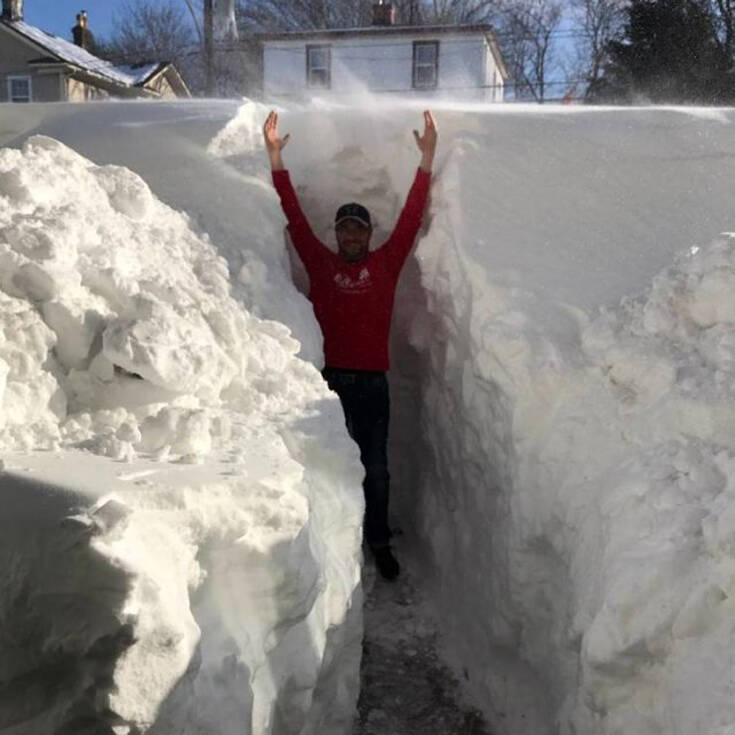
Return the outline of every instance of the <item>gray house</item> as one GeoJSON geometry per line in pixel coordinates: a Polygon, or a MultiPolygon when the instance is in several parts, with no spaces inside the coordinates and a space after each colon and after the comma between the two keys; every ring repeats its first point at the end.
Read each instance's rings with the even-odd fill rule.
{"type": "Polygon", "coordinates": [[[86,10],[77,14],[77,24],[73,29],[74,43],[44,31],[23,21],[23,0],[2,0],[2,14],[0,18],[0,102],[30,102],[81,101],[114,97],[136,97],[159,98],[190,97],[189,90],[174,66],[166,62],[158,62],[132,67],[117,66],[94,55],[90,50],[93,46],[86,10]]]}

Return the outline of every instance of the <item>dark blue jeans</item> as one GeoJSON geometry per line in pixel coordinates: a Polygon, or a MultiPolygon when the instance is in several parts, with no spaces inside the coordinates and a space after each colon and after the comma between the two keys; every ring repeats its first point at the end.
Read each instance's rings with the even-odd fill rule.
{"type": "Polygon", "coordinates": [[[364,527],[365,539],[370,547],[377,548],[388,545],[390,534],[388,523],[389,479],[387,456],[387,446],[389,415],[389,395],[387,378],[385,372],[378,372],[325,367],[322,373],[330,388],[339,396],[344,412],[348,432],[360,449],[361,460],[365,470],[363,486],[366,504],[364,527]]]}

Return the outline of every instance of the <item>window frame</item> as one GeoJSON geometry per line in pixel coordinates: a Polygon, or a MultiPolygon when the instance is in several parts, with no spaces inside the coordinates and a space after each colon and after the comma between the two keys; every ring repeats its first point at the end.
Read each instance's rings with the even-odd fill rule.
{"type": "Polygon", "coordinates": [[[331,44],[306,44],[306,84],[309,89],[331,89],[331,44]],[[321,50],[326,52],[326,66],[314,68],[310,62],[311,56],[310,51],[321,50]],[[325,71],[325,83],[317,83],[313,81],[312,75],[314,71],[321,71],[325,71]]]}
{"type": "Polygon", "coordinates": [[[413,42],[412,68],[412,89],[434,89],[438,88],[439,74],[439,48],[440,44],[439,40],[424,40],[413,42]],[[423,47],[433,47],[435,50],[434,63],[430,64],[418,61],[419,49],[423,47]],[[418,68],[433,68],[433,83],[420,83],[418,80],[418,68]]]}
{"type": "Polygon", "coordinates": [[[33,100],[32,79],[31,75],[8,75],[7,80],[7,98],[10,103],[29,103],[33,100]],[[13,83],[19,81],[27,82],[28,88],[28,94],[27,98],[16,98],[13,94],[13,83]]]}

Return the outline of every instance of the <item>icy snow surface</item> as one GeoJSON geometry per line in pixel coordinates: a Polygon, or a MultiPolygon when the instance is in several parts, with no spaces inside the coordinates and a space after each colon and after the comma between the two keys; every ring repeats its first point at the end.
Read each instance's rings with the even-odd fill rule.
{"type": "MultiPolygon", "coordinates": [[[[363,653],[361,665],[361,687],[353,735],[425,735],[430,732],[445,735],[492,735],[480,711],[467,703],[456,675],[441,658],[438,642],[441,627],[423,597],[420,584],[405,567],[398,579],[391,583],[383,583],[369,558],[362,575],[365,595],[363,653]]],[[[403,555],[402,537],[393,538],[399,557],[403,555]]]]}
{"type": "MultiPolygon", "coordinates": [[[[442,139],[427,225],[401,282],[394,328],[392,429],[394,513],[405,532],[414,573],[424,579],[443,627],[443,649],[498,734],[629,735],[731,735],[735,730],[734,698],[735,439],[735,239],[721,233],[732,229],[732,161],[735,144],[732,110],[520,108],[445,105],[436,109],[442,139]]],[[[319,366],[319,339],[308,304],[289,285],[279,208],[268,179],[259,133],[266,107],[225,103],[125,104],[88,107],[63,106],[10,110],[3,120],[4,143],[17,146],[32,132],[52,136],[101,166],[126,166],[144,179],[114,168],[103,191],[119,217],[134,223],[148,191],[191,218],[181,232],[206,233],[230,267],[232,299],[247,308],[248,331],[267,332],[287,355],[274,369],[263,359],[253,394],[266,397],[255,420],[269,432],[304,413],[322,391],[281,328],[262,326],[261,317],[286,323],[301,344],[300,355],[319,366]],[[297,392],[284,418],[269,412],[279,389],[297,392]]],[[[113,364],[112,384],[139,386],[121,398],[129,428],[112,438],[138,454],[131,466],[107,462],[111,489],[117,472],[160,471],[162,488],[180,464],[152,462],[141,445],[146,417],[126,396],[186,386],[186,397],[163,400],[165,412],[203,410],[215,427],[217,411],[230,416],[234,440],[210,428],[212,447],[189,472],[217,473],[221,455],[241,446],[236,430],[249,431],[250,415],[238,402],[241,389],[217,393],[232,369],[215,348],[237,364],[241,356],[229,330],[212,337],[191,310],[179,315],[166,295],[167,277],[148,279],[156,309],[138,312],[135,325],[112,307],[141,272],[125,260],[56,291],[57,269],[69,267],[69,250],[29,237],[35,221],[55,230],[33,207],[31,219],[0,228],[16,259],[10,294],[35,335],[21,344],[23,380],[42,425],[49,443],[81,440],[97,451],[111,444],[108,418],[94,402],[116,397],[113,391],[74,391],[109,376],[80,357],[86,348],[113,364]],[[90,334],[103,325],[107,340],[85,347],[90,334]],[[203,369],[192,344],[211,350],[203,369]],[[67,342],[43,362],[59,332],[67,342]],[[91,423],[61,417],[83,410],[91,423]],[[62,293],[63,308],[44,308],[62,293]],[[97,301],[79,303],[78,288],[97,301]]],[[[316,231],[328,239],[335,204],[353,199],[366,203],[377,221],[376,243],[391,228],[418,161],[410,132],[419,122],[419,108],[355,104],[347,110],[324,102],[282,111],[282,130],[293,134],[285,157],[316,231]]],[[[358,507],[353,464],[333,401],[286,450],[303,468],[313,509],[336,481],[342,490],[308,533],[310,547],[325,543],[319,527],[346,536],[347,558],[313,552],[330,580],[329,561],[345,571],[334,614],[343,615],[353,583],[358,507]]],[[[49,641],[69,640],[77,669],[106,681],[107,668],[93,670],[82,653],[92,641],[104,641],[107,662],[133,659],[108,653],[124,636],[124,603],[107,602],[115,625],[101,631],[103,616],[78,635],[50,628],[49,641]]],[[[17,170],[1,180],[0,191],[20,202],[62,196],[61,214],[75,206],[52,177],[30,188],[17,170]]],[[[179,684],[162,711],[180,714],[186,686],[194,686],[203,712],[224,699],[220,678],[209,672],[202,656],[202,686],[179,684]]],[[[151,635],[176,663],[160,664],[168,677],[139,707],[142,713],[175,679],[192,647],[191,630],[173,652],[151,635]]],[[[34,452],[14,461],[58,482],[53,455],[34,452]]],[[[130,511],[125,529],[147,528],[143,500],[121,495],[130,511]]],[[[95,519],[97,497],[82,515],[110,545],[119,525],[95,519]]],[[[192,606],[195,624],[216,638],[228,628],[192,606]]],[[[198,538],[184,519],[170,524],[195,558],[198,538]]],[[[101,226],[86,210],[73,232],[83,240],[101,226]]],[[[231,315],[219,287],[203,284],[208,304],[231,315]]],[[[43,579],[55,569],[41,562],[32,574],[21,569],[13,579],[43,579]]],[[[75,156],[38,138],[39,155],[75,156]]],[[[275,701],[290,712],[299,683],[275,701]]],[[[222,615],[215,596],[204,593],[208,613],[222,615]]],[[[241,654],[216,657],[221,675],[227,660],[240,666],[241,654]]],[[[294,498],[294,526],[309,526],[294,498]]],[[[296,481],[275,483],[295,498],[296,481]]],[[[333,691],[329,695],[346,705],[352,695],[333,691]]],[[[233,695],[227,713],[246,706],[233,695]]],[[[153,619],[168,620],[155,602],[153,619]]],[[[87,171],[104,188],[105,174],[87,171]]],[[[132,710],[137,697],[121,689],[132,710]]],[[[139,614],[140,629],[156,627],[139,614]]],[[[69,186],[81,175],[70,165],[69,186]]],[[[153,554],[168,570],[175,563],[153,554]]],[[[130,536],[131,556],[141,551],[130,536]]]]}

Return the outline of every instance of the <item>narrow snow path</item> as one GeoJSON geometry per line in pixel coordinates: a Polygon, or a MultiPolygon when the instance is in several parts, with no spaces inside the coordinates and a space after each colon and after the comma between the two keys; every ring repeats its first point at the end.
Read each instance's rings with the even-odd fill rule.
{"type": "Polygon", "coordinates": [[[437,651],[437,628],[423,601],[417,582],[404,567],[398,580],[389,584],[378,576],[372,562],[368,559],[364,574],[365,593],[363,657],[361,671],[361,690],[353,735],[492,735],[479,713],[462,702],[460,688],[454,676],[439,658],[437,651]]]}

